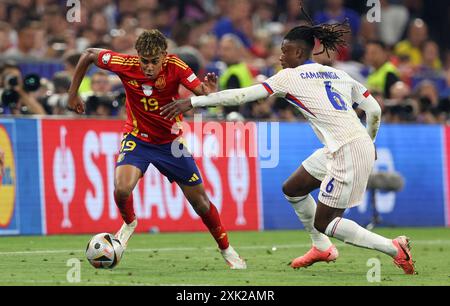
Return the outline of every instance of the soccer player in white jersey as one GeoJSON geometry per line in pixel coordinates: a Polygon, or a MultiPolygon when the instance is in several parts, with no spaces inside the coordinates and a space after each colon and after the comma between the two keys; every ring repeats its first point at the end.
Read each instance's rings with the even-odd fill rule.
{"type": "Polygon", "coordinates": [[[359,204],[362,200],[376,156],[374,143],[380,124],[381,111],[379,105],[366,88],[342,71],[315,63],[310,60],[316,39],[323,45],[323,51],[336,50],[337,46],[343,43],[342,36],[346,31],[342,25],[314,25],[310,24],[294,28],[286,35],[281,47],[282,53],[280,60],[284,69],[261,84],[239,89],[233,89],[173,102],[162,109],[162,114],[169,118],[196,107],[223,105],[235,105],[266,98],[272,95],[284,97],[301,111],[325,147],[313,153],[283,184],[283,192],[311,237],[313,246],[306,254],[293,260],[290,265],[294,268],[306,267],[321,261],[327,262],[336,260],[339,253],[328,237],[333,237],[352,245],[380,251],[392,257],[396,265],[403,269],[406,274],[414,274],[415,270],[410,251],[409,239],[404,236],[388,239],[365,229],[353,221],[342,217],[345,210],[359,204]],[[353,104],[366,112],[366,129],[361,123],[352,107],[353,104]],[[310,193],[320,187],[319,199],[317,206],[310,193]]]}

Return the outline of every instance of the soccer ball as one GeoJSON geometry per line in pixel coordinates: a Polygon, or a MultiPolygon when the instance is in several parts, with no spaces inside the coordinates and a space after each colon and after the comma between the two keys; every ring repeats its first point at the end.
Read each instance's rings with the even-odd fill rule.
{"type": "Polygon", "coordinates": [[[115,267],[120,261],[124,250],[119,240],[115,238],[112,234],[106,233],[101,233],[92,237],[88,243],[86,249],[86,256],[91,265],[96,268],[103,268],[111,269],[115,267]]]}

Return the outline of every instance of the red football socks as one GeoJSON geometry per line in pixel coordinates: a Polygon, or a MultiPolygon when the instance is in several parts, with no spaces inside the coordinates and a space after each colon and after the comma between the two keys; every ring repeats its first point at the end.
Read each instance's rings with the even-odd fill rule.
{"type": "Polygon", "coordinates": [[[133,196],[132,192],[128,198],[129,199],[122,199],[117,196],[115,192],[114,191],[114,196],[115,202],[120,212],[125,223],[129,224],[133,222],[134,221],[136,217],[134,212],[133,201],[133,196]]]}
{"type": "Polygon", "coordinates": [[[220,217],[216,207],[210,201],[210,208],[208,212],[200,216],[203,222],[208,228],[210,232],[218,244],[219,248],[222,250],[227,249],[229,245],[227,233],[221,223],[220,217]]]}

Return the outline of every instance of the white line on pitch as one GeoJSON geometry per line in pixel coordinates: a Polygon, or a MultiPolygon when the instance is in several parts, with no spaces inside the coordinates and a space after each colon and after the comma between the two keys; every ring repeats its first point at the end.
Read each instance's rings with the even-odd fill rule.
{"type": "MultiPolygon", "coordinates": [[[[126,250],[127,253],[139,253],[162,252],[185,251],[206,251],[215,250],[218,248],[210,247],[179,247],[177,248],[144,248],[146,249],[131,248],[126,250]]],[[[47,250],[25,251],[0,252],[0,256],[19,255],[36,255],[72,253],[77,254],[84,253],[84,250],[80,249],[76,250],[69,250],[47,250]]],[[[265,249],[269,250],[273,247],[280,248],[307,248],[311,246],[311,244],[284,244],[280,245],[274,244],[270,245],[240,246],[236,246],[236,248],[241,249],[249,250],[260,249],[265,249]]],[[[450,244],[450,240],[412,240],[412,245],[440,245],[438,244],[448,245],[450,244]]],[[[351,245],[347,245],[339,242],[335,244],[337,244],[340,248],[345,247],[352,247],[351,245]]]]}

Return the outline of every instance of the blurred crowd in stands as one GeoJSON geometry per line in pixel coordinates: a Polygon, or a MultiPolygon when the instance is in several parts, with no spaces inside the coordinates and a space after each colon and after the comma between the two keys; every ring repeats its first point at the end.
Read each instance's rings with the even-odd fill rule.
{"type": "MultiPolygon", "coordinates": [[[[137,36],[145,29],[157,28],[170,39],[169,52],[179,55],[201,78],[209,71],[219,75],[219,89],[244,87],[261,82],[281,69],[279,64],[280,46],[284,35],[293,27],[307,23],[300,10],[299,0],[81,0],[80,22],[68,22],[67,13],[70,9],[66,0],[0,0],[0,115],[40,114],[74,116],[66,109],[68,88],[81,52],[90,47],[110,49],[119,53],[135,54],[134,45],[137,36]],[[48,68],[46,73],[33,73],[41,70],[43,64],[48,68]]],[[[450,123],[450,5],[448,0],[381,0],[380,22],[370,22],[366,14],[371,8],[368,4],[378,1],[352,0],[303,0],[305,7],[316,23],[335,23],[348,19],[352,32],[346,36],[348,45],[337,52],[315,56],[314,61],[341,69],[369,88],[383,109],[383,122],[450,123]]],[[[80,89],[80,94],[87,105],[87,115],[124,118],[124,92],[119,79],[93,66],[80,89]]],[[[297,110],[283,99],[271,97],[264,101],[258,101],[238,107],[216,108],[200,111],[212,118],[222,119],[239,116],[248,120],[264,120],[297,121],[302,119],[297,110]]],[[[185,97],[190,93],[181,88],[179,93],[185,97]]]]}

